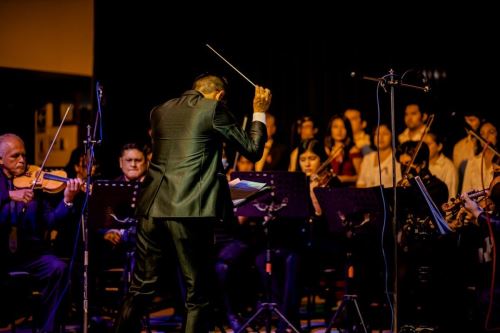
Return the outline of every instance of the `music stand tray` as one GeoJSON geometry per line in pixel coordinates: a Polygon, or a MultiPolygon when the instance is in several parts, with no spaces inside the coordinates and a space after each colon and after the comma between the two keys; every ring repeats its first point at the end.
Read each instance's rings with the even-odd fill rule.
{"type": "Polygon", "coordinates": [[[261,172],[235,172],[231,173],[231,179],[238,179],[249,181],[268,184],[262,196],[261,194],[257,198],[244,203],[236,207],[235,211],[235,215],[239,216],[256,217],[264,217],[268,215],[266,205],[272,204],[280,206],[279,212],[276,214],[283,217],[307,218],[311,214],[307,205],[309,201],[308,191],[305,174],[301,172],[273,171],[265,171],[261,172]]]}
{"type": "MultiPolygon", "coordinates": [[[[277,217],[304,218],[309,217],[310,213],[308,205],[309,201],[309,193],[305,174],[301,172],[269,171],[262,172],[232,172],[231,178],[267,184],[269,188],[261,195],[254,199],[235,208],[235,214],[239,216],[256,217],[261,217],[265,220],[263,224],[266,237],[266,275],[268,280],[266,284],[266,298],[270,299],[270,290],[272,274],[272,259],[271,238],[269,225],[270,221],[277,217]]],[[[266,332],[271,333],[271,321],[273,313],[277,315],[291,329],[296,333],[300,332],[279,310],[277,304],[269,301],[266,301],[261,303],[257,310],[240,328],[237,333],[245,332],[246,327],[248,327],[261,315],[266,314],[266,332]]]]}
{"type": "Polygon", "coordinates": [[[120,229],[127,228],[136,223],[136,220],[132,218],[134,215],[137,198],[139,191],[140,183],[134,182],[103,180],[98,180],[93,183],[92,188],[92,192],[89,203],[89,219],[91,228],[94,230],[105,228],[113,228],[120,229]]]}

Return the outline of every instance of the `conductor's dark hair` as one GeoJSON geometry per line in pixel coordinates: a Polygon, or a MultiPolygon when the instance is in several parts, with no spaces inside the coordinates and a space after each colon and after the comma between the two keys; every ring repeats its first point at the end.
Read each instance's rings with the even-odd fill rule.
{"type": "Polygon", "coordinates": [[[227,80],[223,77],[208,73],[204,73],[195,78],[192,88],[201,92],[205,94],[223,90],[227,91],[228,86],[227,84],[227,80]]]}

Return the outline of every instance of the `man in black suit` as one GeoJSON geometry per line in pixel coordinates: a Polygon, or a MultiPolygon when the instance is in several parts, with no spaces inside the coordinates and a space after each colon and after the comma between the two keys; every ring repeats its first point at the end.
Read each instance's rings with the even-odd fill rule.
{"type": "Polygon", "coordinates": [[[195,333],[208,332],[210,328],[210,292],[213,275],[213,264],[211,258],[213,239],[213,225],[231,207],[227,180],[224,174],[221,159],[223,140],[232,145],[251,161],[260,160],[266,139],[265,113],[271,104],[271,91],[256,85],[253,103],[253,121],[248,134],[243,131],[221,101],[226,91],[225,82],[217,76],[205,75],[195,80],[192,90],[186,91],[181,97],[173,99],[153,109],[150,116],[153,142],[153,154],[141,197],[138,202],[137,211],[140,218],[137,234],[136,264],[131,288],[115,324],[116,332],[139,332],[142,312],[155,293],[160,261],[164,255],[164,246],[169,236],[174,244],[187,288],[186,302],[187,312],[185,331],[195,333]]]}

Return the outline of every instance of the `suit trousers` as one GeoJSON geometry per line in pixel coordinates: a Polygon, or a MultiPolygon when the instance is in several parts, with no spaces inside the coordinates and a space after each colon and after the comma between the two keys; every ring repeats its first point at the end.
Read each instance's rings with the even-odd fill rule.
{"type": "Polygon", "coordinates": [[[185,304],[187,312],[184,326],[187,333],[201,333],[208,332],[212,326],[210,322],[211,314],[211,303],[214,278],[214,267],[212,257],[214,239],[213,230],[213,219],[207,218],[154,218],[150,217],[140,219],[137,230],[136,262],[131,285],[115,323],[115,332],[141,332],[141,320],[157,289],[159,266],[164,263],[163,258],[168,248],[167,244],[171,240],[175,248],[186,286],[186,295],[185,304]]]}

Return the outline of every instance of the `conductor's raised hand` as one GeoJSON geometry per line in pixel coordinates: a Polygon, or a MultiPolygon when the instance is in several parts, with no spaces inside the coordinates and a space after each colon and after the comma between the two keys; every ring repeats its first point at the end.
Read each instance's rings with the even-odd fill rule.
{"type": "Polygon", "coordinates": [[[254,112],[265,112],[268,110],[271,103],[272,95],[270,90],[266,88],[256,85],[255,88],[255,95],[253,101],[253,108],[254,112]]]}

